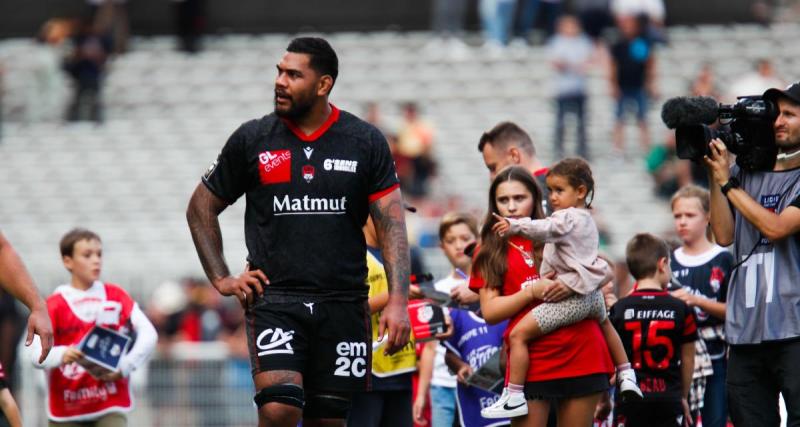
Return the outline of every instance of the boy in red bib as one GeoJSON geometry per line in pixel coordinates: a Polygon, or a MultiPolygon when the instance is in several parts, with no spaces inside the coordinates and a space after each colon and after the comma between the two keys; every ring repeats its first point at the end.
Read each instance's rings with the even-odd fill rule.
{"type": "Polygon", "coordinates": [[[71,282],[58,287],[47,300],[48,311],[53,323],[55,346],[43,363],[34,360],[35,366],[46,370],[48,386],[48,415],[51,426],[73,426],[122,427],[127,425],[126,414],[132,409],[133,401],[128,377],[130,373],[144,364],[155,348],[157,335],[154,327],[128,293],[119,286],[99,281],[102,262],[102,245],[98,235],[86,229],[75,229],[65,234],[60,243],[63,264],[71,274],[71,282]],[[81,340],[95,325],[101,326],[135,338],[128,352],[123,355],[117,371],[87,371],[85,358],[77,347],[81,340]]]}

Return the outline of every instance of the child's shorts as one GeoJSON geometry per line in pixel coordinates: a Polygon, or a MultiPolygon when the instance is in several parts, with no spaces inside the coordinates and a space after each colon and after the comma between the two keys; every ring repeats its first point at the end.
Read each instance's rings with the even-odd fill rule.
{"type": "Polygon", "coordinates": [[[577,294],[555,303],[543,303],[532,309],[531,313],[536,320],[542,332],[546,334],[565,326],[576,323],[584,319],[593,318],[601,322],[606,320],[607,314],[603,296],[600,290],[596,290],[585,295],[577,294]]]}

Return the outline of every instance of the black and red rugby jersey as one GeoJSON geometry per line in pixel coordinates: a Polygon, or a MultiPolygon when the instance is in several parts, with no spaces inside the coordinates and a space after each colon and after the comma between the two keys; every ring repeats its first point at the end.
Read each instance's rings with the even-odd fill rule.
{"type": "Polygon", "coordinates": [[[620,336],[631,364],[636,373],[637,379],[646,401],[680,400],[682,391],[681,366],[682,345],[697,340],[697,329],[694,311],[684,302],[670,295],[666,291],[648,290],[635,290],[628,296],[620,300],[612,307],[609,318],[620,336]]]}
{"type": "Polygon", "coordinates": [[[251,265],[263,271],[271,281],[266,291],[274,294],[352,298],[362,298],[367,295],[366,274],[366,245],[362,230],[369,213],[369,204],[399,187],[393,159],[386,140],[378,129],[354,116],[331,105],[332,111],[327,121],[311,135],[306,135],[290,121],[273,114],[245,123],[234,132],[202,180],[214,194],[232,204],[242,195],[246,196],[245,235],[251,265]]]}

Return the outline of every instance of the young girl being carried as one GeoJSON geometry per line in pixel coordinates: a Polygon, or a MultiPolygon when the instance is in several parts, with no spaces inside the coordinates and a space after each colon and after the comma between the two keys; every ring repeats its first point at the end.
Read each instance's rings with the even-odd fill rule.
{"type": "MultiPolygon", "coordinates": [[[[623,399],[640,399],[642,395],[618,334],[607,319],[607,313],[600,287],[612,278],[613,271],[607,262],[598,256],[599,235],[589,210],[594,191],[594,182],[589,165],[582,159],[568,157],[551,168],[546,177],[550,205],[554,211],[550,217],[536,221],[528,217],[508,218],[495,214],[494,231],[500,235],[519,234],[534,241],[545,243],[540,272],[544,277],[553,271],[561,283],[545,291],[537,286],[522,290],[541,294],[533,297],[546,301],[531,310],[531,315],[527,316],[514,327],[509,337],[509,369],[508,384],[501,398],[493,405],[483,410],[482,415],[487,418],[515,417],[527,414],[526,399],[523,392],[529,361],[528,346],[530,341],[555,330],[587,318],[594,318],[599,321],[614,363],[617,367],[617,377],[623,399]]],[[[533,255],[509,241],[514,250],[520,251],[527,262],[534,263],[533,255]]]]}

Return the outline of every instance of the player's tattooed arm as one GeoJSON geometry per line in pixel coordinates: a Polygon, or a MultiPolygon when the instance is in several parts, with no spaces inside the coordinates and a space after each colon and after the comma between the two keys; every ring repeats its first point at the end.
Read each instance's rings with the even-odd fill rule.
{"type": "Polygon", "coordinates": [[[222,278],[229,276],[230,272],[224,260],[222,239],[218,216],[227,206],[226,202],[212,193],[204,184],[200,183],[196,188],[189,202],[186,215],[192,238],[203,268],[209,280],[213,283],[222,278]]]}
{"type": "Polygon", "coordinates": [[[384,266],[389,284],[390,299],[383,311],[379,323],[378,337],[383,340],[384,334],[388,332],[388,336],[384,351],[387,354],[392,354],[402,349],[408,342],[410,329],[407,308],[410,268],[409,252],[405,220],[405,213],[401,193],[399,188],[370,204],[370,213],[374,223],[384,262],[384,266]]]}
{"type": "Polygon", "coordinates": [[[191,197],[187,211],[187,219],[193,240],[204,270],[212,285],[223,295],[236,297],[244,308],[254,302],[256,295],[263,295],[263,286],[269,284],[269,280],[261,270],[248,270],[235,277],[231,276],[229,269],[224,259],[222,239],[218,216],[228,205],[225,201],[213,194],[204,184],[200,182],[191,197]]]}
{"type": "Polygon", "coordinates": [[[374,222],[379,243],[389,284],[390,294],[400,294],[406,299],[408,295],[410,269],[410,259],[405,220],[405,211],[400,190],[396,190],[370,204],[370,214],[374,222]]]}

